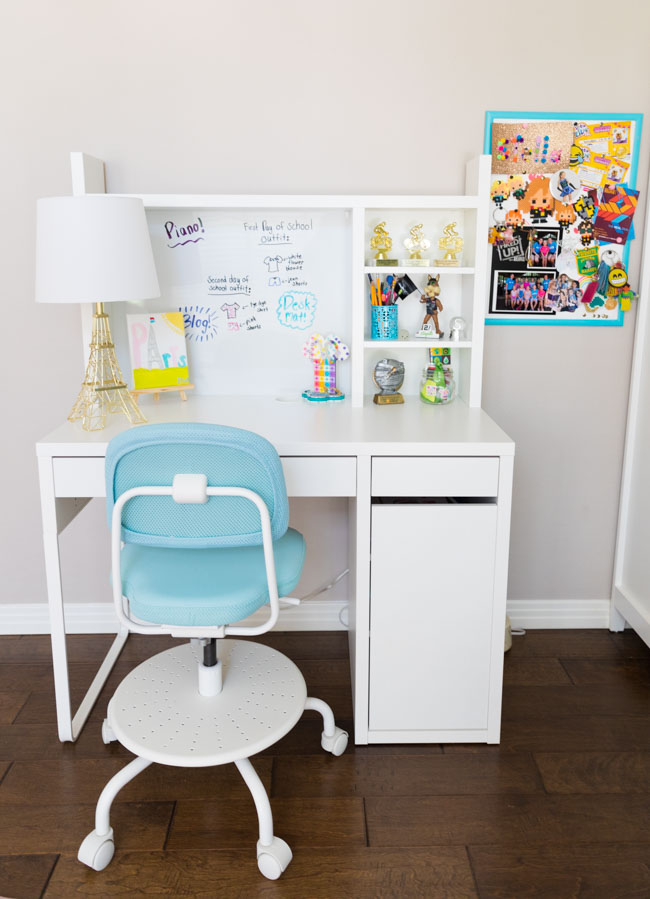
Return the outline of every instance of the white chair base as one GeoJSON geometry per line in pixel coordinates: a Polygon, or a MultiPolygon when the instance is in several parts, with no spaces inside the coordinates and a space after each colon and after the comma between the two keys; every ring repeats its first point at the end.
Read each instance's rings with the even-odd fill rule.
{"type": "Polygon", "coordinates": [[[293,858],[289,846],[273,834],[272,814],[267,794],[248,757],[276,743],[292,729],[306,709],[316,710],[323,718],[322,747],[334,755],[343,754],[349,735],[335,725],[332,711],[326,702],[307,696],[304,678],[295,664],[284,655],[266,646],[252,642],[229,639],[218,644],[223,676],[223,689],[215,696],[202,696],[198,688],[197,663],[192,645],[186,644],[164,652],[144,662],[131,672],[118,687],[108,706],[108,717],[102,730],[104,742],[116,739],[137,757],[110,780],[98,800],[95,830],[82,842],[78,859],[98,871],[106,867],[113,856],[114,844],[109,819],[110,806],[120,789],[152,762],[181,767],[203,767],[235,762],[253,797],[259,819],[258,866],[265,878],[277,879],[293,858]]]}

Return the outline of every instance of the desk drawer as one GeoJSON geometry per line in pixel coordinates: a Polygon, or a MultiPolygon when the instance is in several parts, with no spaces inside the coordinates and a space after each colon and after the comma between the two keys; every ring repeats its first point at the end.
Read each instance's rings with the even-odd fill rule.
{"type": "Polygon", "coordinates": [[[103,457],[60,457],[52,459],[53,467],[55,493],[56,497],[105,497],[105,461],[103,457]]]}
{"type": "MultiPolygon", "coordinates": [[[[356,496],[356,457],[284,457],[282,460],[288,495],[298,497],[305,496],[356,496]]],[[[53,459],[55,492],[57,497],[105,497],[104,464],[104,457],[59,457],[53,459]]]]}
{"type": "Polygon", "coordinates": [[[288,495],[296,497],[321,496],[343,497],[356,495],[356,457],[282,457],[282,462],[288,495]]]}
{"type": "Polygon", "coordinates": [[[498,496],[499,457],[374,457],[372,461],[372,495],[385,497],[412,496],[431,497],[498,496]]]}

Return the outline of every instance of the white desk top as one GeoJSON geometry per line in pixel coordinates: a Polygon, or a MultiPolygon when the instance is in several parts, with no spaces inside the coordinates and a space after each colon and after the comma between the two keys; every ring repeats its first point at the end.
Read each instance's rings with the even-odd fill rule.
{"type": "MultiPolygon", "coordinates": [[[[348,400],[337,403],[309,403],[301,399],[284,401],[271,397],[229,396],[198,396],[189,394],[186,402],[175,396],[162,395],[158,404],[149,398],[141,399],[141,407],[149,423],[184,422],[216,423],[255,431],[268,439],[282,456],[413,455],[514,455],[514,442],[480,409],[470,409],[459,399],[446,406],[428,407],[412,396],[402,405],[377,407],[368,397],[362,408],[353,408],[348,400]]],[[[124,415],[114,414],[108,418],[107,426],[101,431],[85,432],[79,422],[64,423],[37,443],[37,456],[104,456],[108,442],[116,435],[130,426],[124,415]]]]}

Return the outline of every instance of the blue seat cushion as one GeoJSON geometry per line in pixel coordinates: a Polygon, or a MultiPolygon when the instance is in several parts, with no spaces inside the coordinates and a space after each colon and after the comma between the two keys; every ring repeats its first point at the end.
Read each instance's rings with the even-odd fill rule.
{"type": "MultiPolygon", "coordinates": [[[[142,620],[154,623],[184,626],[217,626],[242,620],[269,601],[263,546],[197,549],[153,547],[136,544],[125,544],[121,557],[122,589],[129,602],[132,613],[142,620]]],[[[291,528],[273,544],[279,597],[289,595],[300,579],[305,559],[305,542],[302,534],[291,528]]]]}

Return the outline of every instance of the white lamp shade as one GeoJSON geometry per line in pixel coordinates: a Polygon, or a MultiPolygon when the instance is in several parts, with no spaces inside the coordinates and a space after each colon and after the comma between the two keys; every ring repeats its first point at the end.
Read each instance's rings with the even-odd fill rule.
{"type": "Polygon", "coordinates": [[[143,203],[140,199],[106,195],[86,195],[38,199],[37,205],[36,252],[36,301],[57,303],[133,301],[158,297],[160,293],[143,203]]]}

